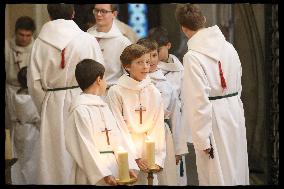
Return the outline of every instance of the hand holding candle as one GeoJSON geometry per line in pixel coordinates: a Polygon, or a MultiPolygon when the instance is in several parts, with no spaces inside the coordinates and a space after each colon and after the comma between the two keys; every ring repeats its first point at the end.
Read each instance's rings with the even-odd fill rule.
{"type": "Polygon", "coordinates": [[[118,165],[119,173],[119,181],[125,182],[123,181],[129,181],[130,179],[129,171],[128,158],[128,152],[121,148],[119,148],[117,152],[118,165]]]}
{"type": "Polygon", "coordinates": [[[151,138],[147,137],[145,141],[146,151],[146,160],[150,169],[155,167],[155,143],[151,138]]]}

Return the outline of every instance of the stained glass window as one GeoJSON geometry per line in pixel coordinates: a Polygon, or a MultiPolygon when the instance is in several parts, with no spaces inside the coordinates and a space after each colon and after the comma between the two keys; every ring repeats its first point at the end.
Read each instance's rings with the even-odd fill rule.
{"type": "Polygon", "coordinates": [[[146,37],[148,33],[148,28],[147,9],[147,5],[145,4],[128,4],[128,25],[130,25],[140,38],[146,37]]]}

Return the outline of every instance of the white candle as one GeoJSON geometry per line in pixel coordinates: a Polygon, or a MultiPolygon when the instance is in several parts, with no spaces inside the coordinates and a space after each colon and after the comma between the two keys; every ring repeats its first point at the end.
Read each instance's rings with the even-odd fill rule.
{"type": "Polygon", "coordinates": [[[10,131],[9,129],[5,129],[6,136],[5,145],[5,159],[12,159],[12,151],[11,151],[12,149],[11,144],[10,131]]]}
{"type": "Polygon", "coordinates": [[[128,158],[128,152],[124,150],[121,147],[117,152],[118,167],[119,171],[119,181],[129,181],[130,179],[129,171],[128,158]]]}
{"type": "Polygon", "coordinates": [[[145,141],[146,151],[146,160],[148,164],[149,168],[154,168],[155,164],[155,142],[151,139],[148,137],[148,139],[147,137],[145,141]]]}

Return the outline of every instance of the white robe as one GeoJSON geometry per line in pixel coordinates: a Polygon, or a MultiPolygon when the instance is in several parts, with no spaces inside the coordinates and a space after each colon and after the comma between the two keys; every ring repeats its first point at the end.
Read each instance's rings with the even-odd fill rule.
{"type": "MultiPolygon", "coordinates": [[[[181,104],[182,106],[180,95],[181,91],[181,87],[183,76],[184,69],[182,64],[176,56],[172,54],[169,54],[169,58],[166,62],[160,61],[158,65],[158,67],[163,73],[172,87],[176,92],[178,96],[178,101],[177,105],[179,110],[181,113],[181,104]]],[[[181,165],[181,160],[179,163],[177,168],[178,180],[178,185],[181,186],[187,185],[186,167],[185,156],[182,156],[183,165],[181,165]],[[183,176],[180,176],[180,166],[183,166],[183,176]]],[[[178,118],[179,120],[179,124],[182,124],[181,119],[181,114],[179,113],[177,120],[178,118]]],[[[178,127],[180,127],[187,128],[186,124],[181,126],[178,127]]],[[[182,133],[186,136],[187,136],[187,132],[180,132],[182,133]]]]}
{"type": "Polygon", "coordinates": [[[196,160],[199,183],[199,185],[245,185],[249,184],[249,176],[247,146],[245,122],[243,105],[241,99],[241,63],[237,53],[233,46],[226,41],[218,26],[205,28],[197,32],[188,42],[188,51],[183,58],[184,66],[184,77],[182,91],[182,99],[184,103],[183,112],[186,115],[188,124],[192,132],[192,138],[196,154],[196,160]],[[222,91],[218,66],[218,60],[222,65],[223,74],[228,88],[222,91]],[[208,154],[205,154],[204,150],[210,147],[210,142],[211,137],[211,142],[214,149],[214,159],[209,159],[208,154]],[[238,96],[212,100],[207,97],[220,96],[237,92],[238,96]]]}
{"type": "Polygon", "coordinates": [[[17,162],[12,166],[11,171],[12,184],[30,184],[34,182],[35,178],[34,179],[35,173],[35,159],[38,154],[33,154],[35,144],[38,142],[39,136],[39,130],[40,118],[36,108],[32,100],[30,95],[24,92],[14,94],[14,98],[13,106],[15,110],[15,116],[17,121],[13,129],[13,147],[14,153],[16,158],[18,158],[17,162]]]}
{"type": "MultiPolygon", "coordinates": [[[[180,123],[180,106],[178,105],[178,101],[177,93],[168,81],[160,69],[154,72],[149,74],[152,81],[157,88],[160,92],[162,96],[164,107],[165,115],[165,119],[170,119],[171,128],[172,132],[170,132],[168,124],[165,124],[166,128],[167,152],[166,162],[168,166],[165,166],[164,172],[160,174],[160,180],[159,184],[166,185],[178,185],[179,175],[179,164],[177,168],[175,161],[175,155],[183,155],[188,153],[187,145],[186,140],[186,133],[184,133],[180,123]],[[172,173],[176,173],[175,175],[172,173]]],[[[184,170],[186,168],[184,163],[184,170]]]]}
{"type": "Polygon", "coordinates": [[[46,23],[42,28],[40,33],[33,46],[30,65],[28,68],[28,85],[29,91],[38,109],[41,113],[40,137],[39,150],[38,179],[36,184],[66,184],[69,178],[69,174],[71,170],[72,163],[70,154],[66,150],[64,135],[64,129],[67,124],[66,121],[69,107],[74,97],[81,92],[80,88],[76,88],[72,89],[55,91],[48,91],[45,89],[51,89],[65,87],[78,86],[77,82],[75,78],[75,67],[82,59],[93,59],[104,64],[103,57],[98,43],[94,37],[87,33],[82,31],[72,20],[57,19],[46,23]],[[61,67],[61,52],[65,47],[65,66],[63,70],[61,67]]]}
{"type": "Polygon", "coordinates": [[[123,35],[120,31],[116,25],[114,21],[113,21],[111,29],[107,33],[103,32],[98,32],[96,29],[96,25],[88,29],[87,32],[99,39],[99,44],[101,48],[105,62],[105,75],[108,86],[108,88],[116,83],[118,79],[122,76],[124,72],[123,69],[122,64],[120,60],[120,56],[122,52],[125,48],[131,44],[130,40],[124,36],[123,35]]]}
{"type": "Polygon", "coordinates": [[[12,107],[12,103],[14,94],[20,89],[20,85],[17,78],[17,75],[21,68],[26,67],[29,63],[29,59],[32,48],[34,41],[33,37],[31,43],[27,46],[25,47],[17,46],[15,42],[15,37],[12,38],[8,40],[5,40],[5,68],[6,80],[5,85],[6,83],[5,90],[5,128],[8,128],[12,130],[13,126],[14,124],[15,126],[15,111],[12,107]]]}
{"type": "MultiPolygon", "coordinates": [[[[163,104],[161,96],[159,92],[151,82],[151,81],[148,77],[142,81],[138,82],[125,74],[118,80],[117,85],[112,86],[109,90],[107,97],[107,101],[115,117],[122,129],[126,131],[131,137],[135,145],[136,149],[136,154],[137,158],[145,159],[145,147],[144,143],[146,135],[155,141],[155,163],[164,169],[164,164],[166,153],[165,133],[164,122],[164,117],[163,104]],[[147,110],[142,112],[142,124],[140,124],[140,116],[139,112],[135,111],[139,106],[139,102],[147,110]],[[140,94],[140,100],[138,99],[140,94]]],[[[138,176],[140,180],[135,184],[147,184],[146,175],[145,173],[140,172],[138,176]]]]}
{"type": "Polygon", "coordinates": [[[116,158],[116,152],[120,146],[121,147],[128,152],[128,157],[129,169],[135,169],[138,171],[139,169],[135,161],[135,149],[130,145],[132,141],[124,133],[124,131],[119,128],[114,117],[106,103],[98,96],[90,94],[85,94],[83,93],[75,98],[71,106],[70,111],[70,115],[68,119],[68,125],[65,129],[65,138],[67,150],[68,150],[74,159],[71,177],[70,184],[83,184],[102,185],[106,185],[102,178],[106,176],[111,175],[118,179],[118,166],[116,158]],[[111,131],[108,132],[110,145],[107,144],[106,132],[102,132],[106,128],[111,131]],[[100,153],[100,151],[106,151],[109,150],[113,150],[115,154],[107,153],[100,153]]]}

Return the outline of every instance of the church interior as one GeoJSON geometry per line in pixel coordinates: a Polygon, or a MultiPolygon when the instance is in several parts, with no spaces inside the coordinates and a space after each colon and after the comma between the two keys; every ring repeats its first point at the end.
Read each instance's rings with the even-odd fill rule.
{"type": "MultiPolygon", "coordinates": [[[[278,4],[262,4],[236,3],[234,4],[197,4],[204,14],[207,19],[206,26],[218,25],[226,38],[237,49],[242,66],[242,93],[241,98],[244,105],[245,119],[250,177],[250,185],[279,185],[279,110],[278,97],[279,75],[279,39],[278,8],[278,4]]],[[[167,29],[172,43],[172,47],[169,52],[175,54],[181,62],[187,50],[187,39],[179,27],[174,15],[176,3],[163,4],[119,4],[119,8],[118,19],[132,27],[139,38],[146,37],[149,29],[156,26],[162,26],[167,29]]],[[[14,33],[16,19],[21,16],[29,16],[34,19],[36,25],[35,38],[44,24],[49,20],[46,8],[46,4],[6,4],[5,9],[5,39],[12,37],[14,33]]],[[[195,186],[198,182],[196,172],[191,170],[196,169],[195,162],[194,149],[189,147],[189,153],[186,157],[187,169],[187,184],[195,186]]],[[[79,11],[75,15],[74,21],[84,30],[82,15],[84,11],[84,4],[78,4],[74,7],[79,11]]]]}

